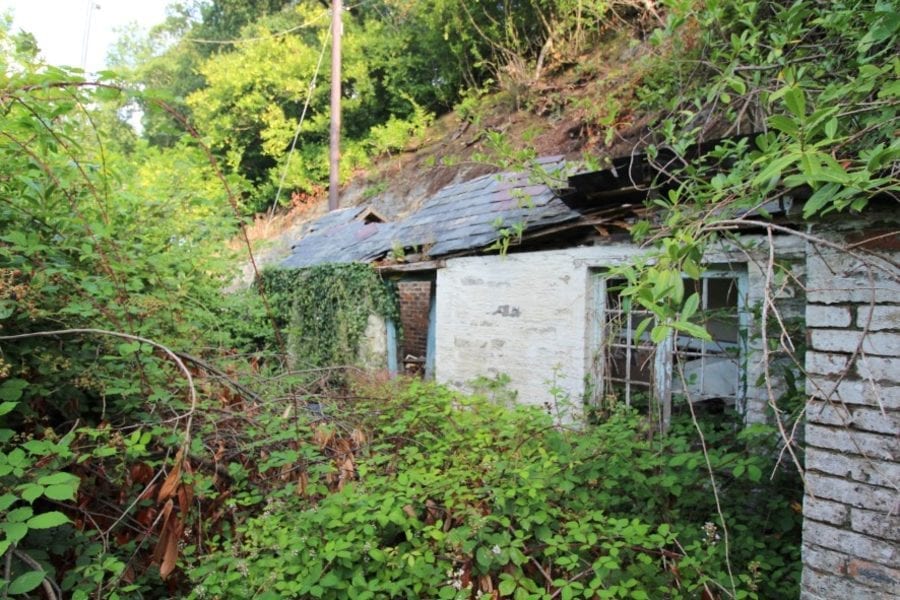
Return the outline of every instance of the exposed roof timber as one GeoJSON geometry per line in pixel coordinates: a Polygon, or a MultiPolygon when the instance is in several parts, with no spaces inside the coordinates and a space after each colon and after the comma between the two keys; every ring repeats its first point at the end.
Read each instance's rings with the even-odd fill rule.
{"type": "Polygon", "coordinates": [[[417,275],[426,275],[436,270],[444,267],[447,262],[443,259],[415,262],[376,265],[375,269],[384,276],[390,278],[406,278],[417,275]]]}
{"type": "MultiPolygon", "coordinates": [[[[757,134],[748,134],[696,144],[688,147],[681,156],[667,148],[660,148],[652,160],[646,152],[640,152],[627,156],[613,159],[609,167],[601,170],[576,174],[568,178],[568,189],[560,191],[560,197],[566,205],[581,212],[591,207],[620,205],[626,202],[643,202],[653,190],[662,191],[673,183],[669,173],[679,170],[688,163],[695,164],[710,161],[710,153],[724,142],[737,142],[757,134]]],[[[727,164],[722,164],[720,168],[727,168],[727,164]]]]}

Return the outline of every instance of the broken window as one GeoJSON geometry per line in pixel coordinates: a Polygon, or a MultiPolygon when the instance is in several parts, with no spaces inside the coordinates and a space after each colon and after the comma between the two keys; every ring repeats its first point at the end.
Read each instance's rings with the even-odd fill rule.
{"type": "Polygon", "coordinates": [[[711,273],[696,281],[685,281],[686,294],[699,293],[701,300],[700,319],[713,340],[700,340],[684,335],[677,335],[671,350],[673,354],[673,394],[687,397],[692,401],[717,399],[735,403],[743,397],[744,378],[741,365],[743,338],[741,332],[739,278],[723,274],[711,273]]]}
{"type": "Polygon", "coordinates": [[[685,280],[685,294],[699,293],[700,301],[698,319],[710,334],[711,341],[699,340],[677,332],[658,345],[650,340],[651,324],[638,338],[637,327],[645,319],[653,314],[634,305],[629,311],[618,293],[625,286],[623,281],[609,278],[599,272],[594,274],[594,348],[591,373],[594,379],[594,402],[615,401],[647,409],[663,429],[668,425],[674,400],[676,409],[688,399],[693,402],[716,400],[742,407],[745,387],[744,350],[746,325],[745,276],[743,272],[726,268],[708,270],[700,280],[685,280]]]}

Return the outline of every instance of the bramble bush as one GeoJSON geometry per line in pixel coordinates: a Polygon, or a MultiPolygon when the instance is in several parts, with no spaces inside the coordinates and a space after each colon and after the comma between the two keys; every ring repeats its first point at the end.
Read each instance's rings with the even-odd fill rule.
{"type": "MultiPolygon", "coordinates": [[[[208,548],[186,569],[193,584],[192,598],[470,598],[475,597],[560,598],[665,598],[719,597],[723,589],[739,598],[795,597],[798,582],[799,486],[795,476],[776,467],[771,432],[759,426],[738,432],[733,423],[707,424],[706,438],[731,540],[729,557],[734,581],[729,578],[724,545],[705,461],[690,423],[676,423],[670,435],[661,437],[637,414],[622,407],[605,423],[581,429],[558,428],[546,414],[534,408],[501,406],[482,397],[464,397],[442,387],[415,381],[362,389],[354,400],[333,406],[327,418],[311,420],[304,428],[321,458],[306,454],[304,475],[255,492],[265,507],[248,510],[233,532],[208,538],[208,548]]],[[[231,509],[241,511],[241,495],[234,495],[231,509]]]]}

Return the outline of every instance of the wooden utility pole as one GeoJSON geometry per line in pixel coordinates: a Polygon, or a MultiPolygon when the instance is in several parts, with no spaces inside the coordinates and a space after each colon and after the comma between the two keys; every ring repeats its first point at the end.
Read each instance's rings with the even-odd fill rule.
{"type": "Polygon", "coordinates": [[[331,81],[331,113],[330,136],[330,164],[329,197],[328,207],[329,211],[336,210],[339,205],[339,169],[340,157],[341,99],[341,46],[342,24],[342,0],[333,0],[332,7],[332,58],[331,81]]]}

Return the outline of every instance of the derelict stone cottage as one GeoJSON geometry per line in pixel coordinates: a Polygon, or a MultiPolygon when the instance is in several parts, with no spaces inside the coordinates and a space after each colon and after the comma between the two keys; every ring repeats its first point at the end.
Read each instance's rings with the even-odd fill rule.
{"type": "Polygon", "coordinates": [[[615,269],[645,252],[631,241],[630,224],[648,214],[644,204],[654,174],[645,156],[637,155],[613,161],[608,169],[565,177],[552,158],[540,162],[541,178],[515,173],[487,175],[443,188],[406,219],[389,222],[365,208],[347,208],[321,217],[297,243],[283,267],[301,268],[329,262],[370,262],[395,284],[400,303],[401,338],[396,323],[384,323],[384,369],[414,372],[464,390],[479,378],[507,378],[519,401],[568,410],[566,418],[577,418],[582,407],[601,404],[609,399],[652,407],[662,428],[685,401],[731,404],[751,423],[773,419],[771,407],[805,375],[805,429],[786,433],[806,450],[802,595],[807,599],[900,597],[900,279],[900,217],[892,200],[862,216],[799,225],[791,199],[771,203],[759,211],[779,229],[749,228],[736,240],[707,252],[702,278],[688,283],[699,295],[710,342],[679,335],[654,345],[637,327],[646,314],[623,310],[615,269]]]}

